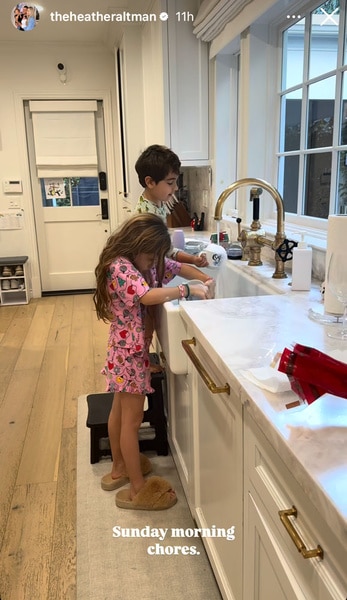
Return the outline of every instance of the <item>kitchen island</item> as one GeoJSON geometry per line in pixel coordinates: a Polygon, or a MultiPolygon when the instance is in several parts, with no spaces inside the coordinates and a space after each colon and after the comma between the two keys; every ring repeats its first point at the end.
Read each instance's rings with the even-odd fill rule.
{"type": "MultiPolygon", "coordinates": [[[[317,286],[309,292],[292,292],[287,280],[269,281],[278,294],[243,298],[226,298],[195,302],[181,302],[180,312],[187,331],[187,339],[196,338],[192,350],[220,386],[228,384],[231,393],[217,393],[213,398],[190,361],[187,377],[191,405],[186,414],[190,420],[190,456],[185,465],[188,470],[186,491],[192,512],[199,526],[230,525],[233,518],[237,524],[235,546],[233,551],[225,541],[207,540],[205,545],[223,597],[227,599],[248,600],[272,598],[335,599],[345,600],[347,595],[347,401],[327,394],[311,405],[288,410],[285,405],[298,398],[293,392],[271,393],[250,382],[247,376],[249,368],[269,365],[274,355],[295,342],[314,347],[347,363],[347,343],[327,337],[327,330],[338,325],[323,325],[309,318],[309,309],[322,310],[320,295],[317,286]],[[313,550],[312,556],[305,557],[306,550],[313,550]]],[[[269,277],[269,267],[253,269],[240,262],[238,266],[260,280],[269,277]]],[[[176,450],[176,461],[181,459],[176,450]]]]}

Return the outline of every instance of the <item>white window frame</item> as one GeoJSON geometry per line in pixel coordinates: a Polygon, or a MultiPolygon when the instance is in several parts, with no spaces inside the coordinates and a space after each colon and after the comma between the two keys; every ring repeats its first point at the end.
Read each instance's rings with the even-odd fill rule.
{"type": "MultiPolygon", "coordinates": [[[[239,52],[233,53],[225,53],[220,60],[216,59],[214,77],[216,93],[215,104],[216,102],[214,140],[215,151],[214,180],[214,190],[217,198],[227,186],[237,179],[238,159],[238,113],[239,109],[238,105],[239,93],[239,52]],[[222,89],[218,89],[220,84],[222,89]]],[[[227,200],[224,210],[224,215],[231,217],[237,215],[237,197],[234,195],[227,200]]]]}

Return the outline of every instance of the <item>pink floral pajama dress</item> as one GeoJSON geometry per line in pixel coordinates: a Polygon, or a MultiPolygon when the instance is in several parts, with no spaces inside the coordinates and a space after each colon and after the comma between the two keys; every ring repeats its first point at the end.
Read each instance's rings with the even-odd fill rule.
{"type": "MultiPolygon", "coordinates": [[[[102,371],[107,379],[107,391],[114,392],[125,392],[144,395],[153,392],[149,367],[149,347],[150,343],[145,337],[145,320],[146,308],[140,301],[141,297],[150,290],[150,286],[139,271],[127,258],[119,257],[110,266],[108,277],[108,287],[112,302],[111,310],[113,315],[113,319],[110,326],[106,363],[102,371]]],[[[180,272],[181,264],[166,258],[163,284],[167,284],[176,275],[180,272]]],[[[152,280],[156,282],[156,270],[152,269],[152,280]]],[[[157,283],[152,286],[157,288],[157,283]]]]}

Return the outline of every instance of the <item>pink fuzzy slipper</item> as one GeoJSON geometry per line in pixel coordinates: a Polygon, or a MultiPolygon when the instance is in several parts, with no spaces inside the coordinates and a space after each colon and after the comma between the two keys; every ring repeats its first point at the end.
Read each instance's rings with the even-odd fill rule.
{"type": "Polygon", "coordinates": [[[176,504],[177,500],[176,494],[173,491],[170,483],[166,480],[157,476],[153,476],[148,479],[144,485],[132,500],[130,498],[130,490],[128,489],[120,490],[116,495],[116,505],[121,508],[136,510],[144,510],[153,511],[164,510],[169,508],[176,504]]]}
{"type": "MultiPolygon", "coordinates": [[[[101,482],[101,488],[106,491],[113,491],[122,487],[128,483],[129,479],[127,475],[124,475],[117,478],[116,479],[112,478],[112,474],[109,473],[102,477],[101,482]]],[[[149,459],[144,455],[140,453],[140,461],[142,474],[145,475],[149,474],[152,470],[152,465],[149,459]]]]}

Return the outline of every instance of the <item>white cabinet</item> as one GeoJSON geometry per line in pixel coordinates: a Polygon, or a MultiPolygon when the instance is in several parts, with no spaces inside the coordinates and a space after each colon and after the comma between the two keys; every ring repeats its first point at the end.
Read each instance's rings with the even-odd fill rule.
{"type": "Polygon", "coordinates": [[[184,345],[188,350],[189,372],[192,378],[192,394],[194,481],[194,516],[199,528],[208,528],[211,532],[220,527],[220,534],[203,537],[205,547],[223,598],[230,600],[241,600],[242,596],[242,468],[242,408],[240,398],[232,391],[223,374],[217,370],[210,360],[199,341],[194,344],[190,341],[184,345]]]}
{"type": "Polygon", "coordinates": [[[191,374],[175,375],[167,367],[166,374],[169,403],[168,408],[168,426],[169,442],[171,451],[192,513],[194,508],[193,445],[192,414],[192,378],[191,374]]]}
{"type": "Polygon", "coordinates": [[[267,600],[272,597],[278,600],[345,600],[347,596],[346,553],[341,546],[338,538],[314,507],[289,471],[245,409],[244,428],[245,491],[244,521],[244,600],[267,600]],[[294,512],[293,506],[297,511],[291,517],[282,511],[294,512]],[[305,558],[305,549],[312,557],[305,558]],[[281,520],[280,511],[285,525],[281,520]]]}
{"type": "MultiPolygon", "coordinates": [[[[172,362],[167,343],[169,330],[163,332],[163,323],[157,326],[157,331],[152,341],[152,345],[155,352],[160,354],[165,364],[166,378],[166,404],[168,439],[172,455],[188,502],[193,513],[194,485],[193,469],[194,465],[193,456],[193,442],[192,425],[193,421],[192,408],[192,375],[186,372],[182,374],[173,373],[169,365],[175,366],[175,358],[172,362]]],[[[182,321],[181,326],[182,338],[186,337],[186,328],[182,321]]],[[[176,353],[184,353],[180,341],[176,353]]],[[[174,279],[168,285],[174,286],[174,279]]],[[[171,307],[172,303],[168,301],[167,305],[171,307]]]]}
{"type": "Polygon", "coordinates": [[[185,166],[203,164],[207,164],[209,156],[208,137],[209,116],[208,105],[208,44],[196,38],[193,32],[193,20],[197,13],[200,2],[196,0],[169,0],[167,4],[168,20],[167,60],[168,72],[170,123],[170,145],[178,155],[185,166]]]}
{"type": "Polygon", "coordinates": [[[147,144],[163,143],[172,148],[179,156],[183,166],[207,165],[209,157],[209,142],[208,137],[209,129],[208,80],[208,44],[197,39],[193,32],[193,19],[197,13],[200,2],[196,0],[155,0],[152,7],[158,15],[162,12],[168,14],[168,19],[162,22],[159,28],[157,22],[145,24],[143,28],[142,47],[142,68],[145,120],[146,127],[145,134],[147,144]]]}
{"type": "Polygon", "coordinates": [[[13,305],[26,304],[29,302],[30,294],[28,256],[17,256],[13,257],[0,257],[0,305],[13,305]]]}

